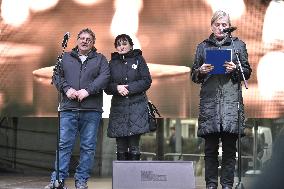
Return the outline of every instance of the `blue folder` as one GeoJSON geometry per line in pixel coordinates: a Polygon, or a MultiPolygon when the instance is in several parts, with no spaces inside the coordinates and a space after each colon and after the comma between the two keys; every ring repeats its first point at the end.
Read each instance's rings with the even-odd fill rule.
{"type": "Polygon", "coordinates": [[[214,66],[214,69],[208,74],[225,74],[226,70],[224,66],[225,61],[230,62],[232,59],[232,50],[230,49],[206,49],[206,58],[205,60],[206,64],[210,64],[214,66]]]}

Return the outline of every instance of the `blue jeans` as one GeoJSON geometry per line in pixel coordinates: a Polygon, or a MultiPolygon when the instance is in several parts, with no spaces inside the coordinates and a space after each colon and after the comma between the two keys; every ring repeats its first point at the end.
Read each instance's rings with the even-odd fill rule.
{"type": "MultiPolygon", "coordinates": [[[[80,158],[78,166],[76,167],[75,180],[81,182],[86,182],[90,176],[91,171],[94,163],[94,158],[96,147],[97,133],[100,123],[102,116],[102,112],[92,111],[64,111],[60,113],[60,131],[59,154],[59,180],[63,180],[69,176],[68,172],[70,160],[72,152],[76,139],[77,133],[80,138],[80,158]]],[[[56,171],[54,171],[51,176],[51,181],[56,180],[56,171]]],[[[55,170],[57,170],[57,163],[55,160],[55,170]]]]}

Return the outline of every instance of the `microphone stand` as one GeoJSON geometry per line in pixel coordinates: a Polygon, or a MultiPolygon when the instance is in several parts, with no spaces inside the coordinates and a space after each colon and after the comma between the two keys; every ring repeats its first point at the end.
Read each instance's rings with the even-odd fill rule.
{"type": "MultiPolygon", "coordinates": [[[[53,185],[52,189],[67,189],[67,187],[64,187],[64,181],[60,180],[59,175],[60,170],[59,169],[59,165],[60,165],[59,161],[60,161],[59,157],[59,153],[60,131],[60,110],[61,94],[62,90],[59,85],[58,94],[58,105],[59,103],[58,110],[58,122],[57,141],[56,160],[56,169],[55,167],[56,175],[56,179],[53,183],[53,185]]],[[[67,46],[68,38],[66,39],[64,35],[64,38],[62,42],[62,53],[57,57],[57,61],[53,70],[53,75],[52,77],[55,81],[56,79],[56,74],[58,77],[58,83],[60,86],[61,80],[61,76],[63,75],[63,71],[61,66],[62,60],[65,50],[65,49],[67,46]]],[[[54,84],[52,80],[51,84],[54,84]]]]}
{"type": "MultiPolygon", "coordinates": [[[[241,95],[241,80],[239,75],[238,76],[238,115],[238,182],[235,188],[236,189],[244,189],[244,186],[242,182],[242,176],[241,169],[242,164],[241,149],[241,119],[240,115],[241,111],[240,107],[241,95]]],[[[229,37],[231,40],[233,48],[233,50],[236,56],[237,60],[237,68],[238,74],[240,74],[241,74],[242,78],[242,80],[244,83],[246,89],[248,89],[247,81],[246,80],[244,76],[243,69],[240,62],[239,55],[235,47],[234,41],[233,41],[232,37],[231,32],[228,32],[229,37]]]]}

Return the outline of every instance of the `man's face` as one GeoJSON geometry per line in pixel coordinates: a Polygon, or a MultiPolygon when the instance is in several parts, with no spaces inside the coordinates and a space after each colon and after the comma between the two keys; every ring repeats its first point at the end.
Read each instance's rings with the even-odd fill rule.
{"type": "Polygon", "coordinates": [[[225,37],[227,35],[222,31],[224,30],[222,29],[229,28],[229,22],[228,17],[223,17],[217,20],[211,25],[211,29],[214,34],[215,37],[219,39],[221,39],[225,37]]]}
{"type": "Polygon", "coordinates": [[[77,44],[79,52],[79,53],[83,54],[87,53],[91,50],[95,43],[95,39],[93,39],[91,35],[89,33],[85,32],[86,33],[81,33],[78,38],[77,40],[77,44]]]}

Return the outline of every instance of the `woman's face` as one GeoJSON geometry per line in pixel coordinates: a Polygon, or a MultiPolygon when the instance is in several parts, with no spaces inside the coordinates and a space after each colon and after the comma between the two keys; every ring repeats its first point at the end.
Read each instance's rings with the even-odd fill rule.
{"type": "Polygon", "coordinates": [[[116,49],[119,54],[125,54],[129,52],[132,48],[132,47],[127,40],[118,40],[116,49]]]}
{"type": "Polygon", "coordinates": [[[218,19],[211,25],[211,29],[214,35],[217,39],[223,39],[226,35],[227,34],[222,31],[226,28],[229,28],[229,22],[228,17],[223,17],[218,19]]]}

